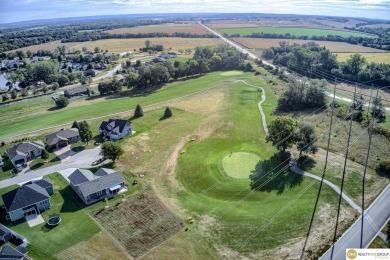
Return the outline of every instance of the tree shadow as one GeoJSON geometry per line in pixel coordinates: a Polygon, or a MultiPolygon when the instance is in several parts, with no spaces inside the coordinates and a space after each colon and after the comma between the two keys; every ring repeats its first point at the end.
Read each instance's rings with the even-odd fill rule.
{"type": "Polygon", "coordinates": [[[305,171],[310,171],[310,169],[314,168],[317,163],[314,159],[306,155],[302,155],[297,161],[297,166],[301,169],[305,171]]]}
{"type": "Polygon", "coordinates": [[[43,166],[44,164],[44,162],[40,162],[35,164],[29,167],[31,168],[29,169],[33,170],[37,169],[43,166]]]}
{"type": "Polygon", "coordinates": [[[54,107],[48,108],[47,111],[55,111],[63,109],[65,107],[58,108],[60,107],[55,106],[54,107]]]}
{"type": "Polygon", "coordinates": [[[275,192],[279,195],[283,193],[286,188],[292,189],[297,186],[301,184],[303,180],[303,176],[292,172],[288,168],[290,153],[288,152],[280,152],[276,153],[267,160],[258,163],[252,173],[249,177],[251,181],[250,185],[252,190],[256,191],[267,192],[275,192]]]}
{"type": "Polygon", "coordinates": [[[170,117],[172,116],[168,117],[163,116],[158,120],[161,121],[171,118],[170,117]]]}

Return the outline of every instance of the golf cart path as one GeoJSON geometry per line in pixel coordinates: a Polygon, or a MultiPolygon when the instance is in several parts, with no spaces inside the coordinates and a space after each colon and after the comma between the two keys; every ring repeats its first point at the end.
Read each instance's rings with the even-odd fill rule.
{"type": "MultiPolygon", "coordinates": [[[[342,198],[353,208],[360,213],[362,212],[362,209],[350,198],[336,186],[336,185],[329,181],[324,179],[323,182],[335,191],[340,195],[341,193],[342,198]]],[[[263,88],[246,83],[244,80],[239,80],[236,82],[241,82],[247,85],[261,90],[262,92],[262,100],[258,103],[258,107],[261,115],[262,117],[263,126],[264,130],[267,135],[269,134],[269,131],[267,127],[266,118],[263,110],[261,105],[266,99],[265,92],[263,88]]],[[[315,179],[316,180],[321,181],[321,177],[315,175],[304,171],[297,166],[295,165],[289,168],[295,173],[298,174],[315,179]]]]}

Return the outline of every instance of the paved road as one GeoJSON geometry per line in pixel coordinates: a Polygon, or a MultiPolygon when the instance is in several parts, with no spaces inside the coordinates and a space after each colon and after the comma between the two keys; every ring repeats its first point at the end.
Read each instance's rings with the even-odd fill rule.
{"type": "MultiPolygon", "coordinates": [[[[339,100],[342,100],[347,102],[352,103],[352,100],[347,98],[338,96],[336,94],[335,98],[339,100]]],[[[333,97],[333,93],[332,93],[325,91],[325,94],[330,97],[333,97]]],[[[390,107],[385,107],[383,108],[387,111],[390,111],[390,107]]],[[[368,105],[367,103],[363,105],[367,107],[368,105]]]]}
{"type": "Polygon", "coordinates": [[[17,184],[29,181],[30,180],[44,176],[52,173],[61,171],[70,168],[84,168],[91,167],[93,162],[101,158],[100,154],[100,146],[95,148],[82,151],[72,156],[64,162],[53,166],[48,167],[33,171],[28,172],[22,175],[16,176],[12,178],[0,181],[0,189],[6,187],[17,184]]]}
{"type": "MultiPolygon", "coordinates": [[[[363,229],[363,247],[366,248],[376,236],[380,231],[381,227],[386,223],[390,216],[390,183],[384,190],[365,212],[364,216],[363,229]]],[[[340,259],[346,259],[345,255],[346,253],[346,248],[360,248],[360,241],[361,223],[362,219],[360,216],[357,221],[351,226],[335,244],[333,248],[333,258],[332,255],[332,248],[327,251],[320,259],[326,260],[331,259],[337,260],[340,259]]]]}
{"type": "MultiPolygon", "coordinates": [[[[289,168],[296,173],[305,176],[321,181],[322,178],[320,177],[304,171],[299,168],[296,165],[289,168]]],[[[351,199],[343,192],[342,194],[342,198],[352,207],[360,213],[362,212],[362,209],[351,199]]],[[[339,194],[341,193],[341,190],[334,184],[329,181],[324,179],[324,181],[323,182],[334,190],[339,194]]]]}

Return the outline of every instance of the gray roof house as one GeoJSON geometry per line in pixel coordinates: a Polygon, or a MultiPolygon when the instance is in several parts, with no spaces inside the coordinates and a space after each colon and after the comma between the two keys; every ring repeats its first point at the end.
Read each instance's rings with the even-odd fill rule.
{"type": "Polygon", "coordinates": [[[40,156],[42,152],[45,148],[45,146],[42,141],[33,141],[29,142],[26,142],[20,143],[7,150],[7,154],[10,160],[16,169],[19,169],[21,165],[40,156]]]}
{"type": "Polygon", "coordinates": [[[1,224],[0,225],[0,242],[5,243],[9,241],[12,237],[12,233],[11,232],[8,228],[1,224]]]}
{"type": "Polygon", "coordinates": [[[68,176],[71,188],[75,191],[85,204],[89,205],[90,204],[104,199],[113,197],[119,193],[125,190],[125,180],[120,172],[114,172],[109,169],[100,168],[95,174],[88,170],[78,169],[68,176]]]}
{"type": "Polygon", "coordinates": [[[15,248],[10,245],[6,244],[0,248],[0,259],[14,259],[25,260],[29,259],[27,256],[27,252],[25,248],[20,246],[18,246],[15,248]]]}
{"type": "Polygon", "coordinates": [[[0,166],[1,168],[4,164],[1,154],[0,156],[0,166]]]}
{"type": "Polygon", "coordinates": [[[100,134],[105,138],[112,140],[118,140],[123,138],[131,134],[131,122],[127,120],[117,119],[109,119],[109,121],[103,121],[100,126],[99,129],[100,134]]]}
{"type": "Polygon", "coordinates": [[[60,131],[46,136],[46,142],[48,146],[54,149],[57,149],[61,147],[64,147],[72,143],[80,141],[80,137],[79,130],[76,128],[72,128],[70,129],[63,129],[60,131]]]}
{"type": "Polygon", "coordinates": [[[68,98],[71,98],[77,96],[87,95],[88,91],[88,87],[77,87],[79,88],[75,88],[67,90],[64,91],[64,96],[68,98]]]}
{"type": "Polygon", "coordinates": [[[40,181],[33,181],[29,183],[1,195],[4,203],[2,207],[5,209],[7,214],[6,217],[8,220],[15,221],[34,214],[37,215],[43,211],[51,207],[50,196],[49,192],[53,195],[53,185],[49,179],[44,179],[40,181]]]}

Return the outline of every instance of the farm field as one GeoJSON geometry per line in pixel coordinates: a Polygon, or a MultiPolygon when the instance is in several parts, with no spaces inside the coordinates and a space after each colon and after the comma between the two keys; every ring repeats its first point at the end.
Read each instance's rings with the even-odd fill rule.
{"type": "Polygon", "coordinates": [[[181,24],[173,23],[166,23],[168,24],[152,25],[135,27],[114,29],[106,31],[108,33],[113,34],[117,34],[132,33],[136,34],[141,33],[169,33],[169,34],[177,32],[182,33],[189,33],[202,35],[205,34],[209,34],[209,32],[203,27],[195,23],[185,23],[181,24]]]}
{"type": "MultiPolygon", "coordinates": [[[[385,52],[387,53],[359,53],[366,58],[367,62],[372,62],[381,63],[390,64],[390,52],[385,52]]],[[[338,53],[337,58],[338,61],[345,61],[349,58],[351,54],[349,53],[338,53]]]]}
{"type": "Polygon", "coordinates": [[[345,37],[353,36],[360,37],[375,37],[370,35],[361,33],[352,32],[335,30],[323,29],[304,28],[290,27],[241,27],[239,28],[224,28],[218,29],[218,32],[225,33],[230,35],[235,34],[240,34],[241,36],[250,35],[253,33],[266,33],[285,34],[289,33],[289,34],[297,36],[320,36],[335,35],[345,37]]]}
{"type": "Polygon", "coordinates": [[[63,46],[63,45],[69,48],[72,48],[83,43],[78,42],[73,42],[61,43],[60,39],[59,41],[55,41],[37,45],[34,45],[17,49],[16,50],[8,51],[6,53],[10,52],[14,52],[18,50],[22,50],[26,52],[26,51],[30,50],[32,52],[36,52],[39,50],[46,50],[53,51],[59,46],[63,46]]]}
{"type": "MultiPolygon", "coordinates": [[[[92,51],[95,47],[99,47],[103,50],[107,50],[114,53],[119,53],[135,49],[137,50],[140,48],[145,46],[145,42],[146,38],[141,38],[137,39],[109,39],[87,42],[85,44],[74,47],[80,50],[85,47],[92,51]]],[[[165,49],[173,48],[171,50],[175,51],[189,49],[187,48],[193,49],[197,46],[205,46],[203,45],[215,46],[223,42],[216,38],[186,38],[170,37],[165,38],[150,38],[152,44],[162,44],[165,49]]]]}
{"type": "MultiPolygon", "coordinates": [[[[291,44],[297,43],[298,44],[303,44],[309,42],[314,42],[309,40],[287,39],[269,39],[253,38],[239,37],[235,37],[231,39],[247,48],[254,49],[265,49],[273,47],[280,47],[279,43],[283,41],[288,42],[291,44]]],[[[325,47],[334,53],[379,53],[390,54],[387,51],[373,48],[366,47],[359,45],[355,45],[347,43],[342,42],[322,41],[314,41],[321,46],[325,47]]]]}

